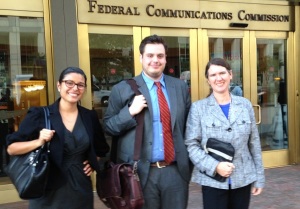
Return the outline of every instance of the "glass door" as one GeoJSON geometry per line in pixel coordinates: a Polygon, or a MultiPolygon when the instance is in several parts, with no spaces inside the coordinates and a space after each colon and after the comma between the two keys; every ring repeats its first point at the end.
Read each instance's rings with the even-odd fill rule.
{"type": "MultiPolygon", "coordinates": [[[[87,97],[82,100],[85,106],[89,106],[88,101],[92,101],[92,108],[96,110],[101,120],[106,109],[111,89],[117,83],[124,79],[128,79],[141,73],[142,67],[140,62],[139,45],[143,38],[152,34],[156,34],[163,37],[168,46],[167,59],[167,64],[164,73],[167,75],[179,78],[185,81],[192,91],[192,99],[197,100],[198,80],[193,81],[191,74],[197,75],[197,34],[195,29],[175,29],[159,28],[139,27],[119,26],[79,25],[80,29],[79,38],[80,39],[79,46],[81,55],[80,58],[80,65],[84,69],[90,69],[88,73],[90,78],[91,87],[87,97]],[[82,32],[87,31],[88,37],[82,32]]],[[[193,79],[197,79],[196,75],[193,79]]]]}
{"type": "Polygon", "coordinates": [[[171,35],[170,31],[165,33],[165,29],[156,29],[152,28],[151,30],[151,34],[156,34],[162,37],[166,43],[168,47],[167,56],[167,62],[166,67],[164,71],[164,74],[174,77],[180,78],[183,80],[190,86],[190,52],[189,37],[188,30],[181,30],[181,34],[177,32],[176,35],[171,35]]]}
{"type": "Polygon", "coordinates": [[[291,40],[286,32],[250,32],[250,43],[251,87],[251,100],[253,104],[257,104],[260,108],[260,120],[258,125],[263,153],[265,167],[276,167],[290,164],[292,161],[292,154],[294,148],[291,145],[295,139],[291,140],[290,135],[293,135],[294,126],[288,123],[288,120],[295,119],[289,112],[289,108],[292,104],[292,102],[288,102],[288,97],[292,98],[293,92],[293,70],[288,57],[292,57],[292,49],[288,50],[288,44],[291,44],[291,40]],[[290,88],[290,92],[286,90],[290,88]]]}
{"type": "Polygon", "coordinates": [[[108,101],[112,87],[119,82],[124,79],[132,78],[134,75],[134,56],[133,35],[133,31],[131,27],[89,26],[88,36],[89,48],[89,58],[91,78],[91,88],[93,109],[97,111],[99,117],[101,120],[108,104],[108,101]]]}
{"type": "MultiPolygon", "coordinates": [[[[249,32],[243,31],[231,31],[209,30],[203,30],[201,33],[203,38],[202,42],[203,42],[202,50],[203,50],[203,60],[198,62],[202,63],[202,69],[198,70],[200,71],[199,82],[206,84],[207,82],[204,76],[204,72],[206,64],[210,59],[220,57],[218,58],[223,58],[230,64],[232,71],[233,76],[230,88],[231,93],[236,95],[245,97],[250,99],[250,83],[249,79],[250,75],[249,56],[249,32]],[[205,56],[206,53],[209,56],[205,56]]],[[[208,85],[202,85],[202,87],[200,90],[200,98],[205,98],[209,93],[209,89],[208,85]]]]}
{"type": "Polygon", "coordinates": [[[19,125],[25,116],[28,110],[32,106],[43,106],[47,105],[47,88],[48,84],[47,79],[47,66],[45,40],[44,25],[44,21],[43,17],[4,16],[0,16],[0,25],[1,29],[0,36],[0,89],[1,93],[0,102],[0,186],[10,182],[5,172],[5,166],[10,162],[10,157],[6,150],[6,144],[5,140],[6,136],[18,130],[19,125]]]}
{"type": "Polygon", "coordinates": [[[243,59],[242,61],[243,55],[243,48],[242,37],[238,37],[234,38],[228,37],[221,38],[217,37],[210,37],[209,40],[209,59],[216,58],[223,58],[230,64],[232,71],[233,77],[231,81],[230,88],[230,92],[235,95],[239,96],[243,96],[243,59]]]}
{"type": "Polygon", "coordinates": [[[219,57],[226,59],[231,66],[233,73],[233,77],[230,89],[231,93],[239,96],[243,96],[249,99],[252,103],[256,114],[256,118],[262,146],[264,163],[265,167],[270,167],[286,165],[289,163],[288,156],[288,107],[287,96],[288,98],[287,85],[288,81],[287,76],[287,37],[286,33],[279,33],[275,36],[274,33],[268,37],[266,33],[243,31],[227,31],[209,30],[207,33],[209,59],[219,57]]]}
{"type": "Polygon", "coordinates": [[[189,87],[191,94],[192,100],[198,99],[197,92],[197,85],[198,81],[196,75],[198,74],[197,69],[197,49],[196,51],[197,43],[197,39],[196,30],[190,29],[185,29],[163,28],[143,28],[143,36],[151,35],[156,34],[162,37],[166,43],[168,47],[167,56],[167,63],[164,72],[164,74],[175,77],[181,79],[185,81],[189,87]]]}
{"type": "Polygon", "coordinates": [[[261,122],[259,125],[259,129],[263,150],[270,150],[287,149],[288,147],[287,110],[288,112],[287,103],[287,80],[286,45],[286,39],[276,39],[256,38],[257,58],[257,72],[256,70],[257,78],[257,101],[261,108],[261,122]]]}
{"type": "Polygon", "coordinates": [[[81,104],[96,110],[100,119],[102,119],[103,115],[106,110],[110,92],[113,86],[122,80],[130,78],[141,73],[142,67],[140,60],[139,45],[143,38],[152,34],[156,34],[163,37],[168,46],[167,59],[167,64],[164,73],[167,75],[176,77],[185,81],[195,95],[193,100],[197,99],[197,89],[198,81],[192,82],[193,79],[197,79],[196,75],[192,80],[191,74],[197,75],[197,29],[176,29],[158,28],[140,27],[97,25],[92,25],[78,24],[79,32],[78,36],[79,42],[79,52],[80,50],[79,63],[82,68],[87,70],[87,74],[90,80],[88,80],[88,90],[81,104]]]}

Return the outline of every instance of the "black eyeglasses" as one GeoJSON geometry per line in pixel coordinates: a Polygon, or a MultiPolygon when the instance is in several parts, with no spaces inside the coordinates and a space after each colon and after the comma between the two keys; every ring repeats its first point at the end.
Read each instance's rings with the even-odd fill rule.
{"type": "Polygon", "coordinates": [[[74,81],[70,80],[63,80],[62,83],[63,81],[68,88],[73,88],[76,84],[77,86],[77,88],[81,90],[85,89],[86,85],[87,84],[81,83],[77,83],[77,85],[74,81]]]}

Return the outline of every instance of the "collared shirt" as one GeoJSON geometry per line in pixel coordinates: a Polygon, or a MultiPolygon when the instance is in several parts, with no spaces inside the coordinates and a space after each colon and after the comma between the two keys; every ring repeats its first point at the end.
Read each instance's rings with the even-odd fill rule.
{"type": "MultiPolygon", "coordinates": [[[[154,81],[147,77],[143,71],[142,76],[148,88],[151,99],[153,115],[153,119],[152,123],[153,127],[153,133],[152,154],[152,159],[148,159],[152,162],[160,161],[164,160],[164,152],[163,137],[162,124],[160,119],[160,115],[158,99],[157,94],[157,87],[154,83],[154,81]]],[[[162,86],[162,90],[165,96],[168,103],[170,109],[170,104],[164,80],[164,75],[163,75],[160,80],[161,86],[162,86]]]]}

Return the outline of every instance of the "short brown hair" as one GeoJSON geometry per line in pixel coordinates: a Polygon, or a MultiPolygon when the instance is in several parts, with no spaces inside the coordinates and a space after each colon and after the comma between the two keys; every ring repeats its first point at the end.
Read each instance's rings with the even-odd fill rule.
{"type": "Polygon", "coordinates": [[[207,64],[205,70],[205,77],[208,78],[208,71],[211,65],[216,65],[224,67],[228,70],[226,71],[230,71],[231,69],[230,65],[223,59],[221,58],[214,58],[210,60],[207,64]]]}

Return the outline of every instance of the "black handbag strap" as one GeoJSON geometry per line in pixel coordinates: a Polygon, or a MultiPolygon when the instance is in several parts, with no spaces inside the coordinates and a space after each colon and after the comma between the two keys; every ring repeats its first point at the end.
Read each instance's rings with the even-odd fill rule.
{"type": "MultiPolygon", "coordinates": [[[[140,156],[142,141],[143,136],[144,118],[145,110],[144,112],[144,108],[140,113],[135,116],[137,122],[135,140],[134,151],[134,155],[133,159],[137,162],[139,160],[140,156]]],[[[137,85],[135,80],[133,79],[128,79],[127,82],[131,87],[133,91],[134,91],[136,95],[141,95],[141,93],[138,89],[138,85],[137,85]]]]}
{"type": "Polygon", "coordinates": [[[47,129],[51,129],[51,124],[49,116],[50,116],[48,107],[43,107],[45,119],[45,128],[47,129]]]}
{"type": "MultiPolygon", "coordinates": [[[[45,128],[50,130],[51,128],[50,115],[48,107],[43,107],[44,114],[45,124],[45,128]]],[[[49,151],[50,142],[48,142],[46,143],[47,147],[48,151],[49,151]]]]}

